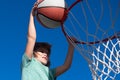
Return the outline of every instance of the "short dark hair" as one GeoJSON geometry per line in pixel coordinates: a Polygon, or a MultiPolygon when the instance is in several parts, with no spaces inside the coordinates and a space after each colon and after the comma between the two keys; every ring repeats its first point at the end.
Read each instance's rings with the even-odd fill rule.
{"type": "MultiPolygon", "coordinates": [[[[46,52],[48,55],[49,56],[51,52],[51,45],[49,43],[45,42],[36,42],[34,47],[33,52],[34,56],[35,56],[34,52],[40,52],[38,51],[42,52],[46,52]]],[[[45,65],[49,67],[50,65],[50,61],[47,61],[49,62],[45,65]]]]}
{"type": "Polygon", "coordinates": [[[50,54],[51,50],[51,45],[49,43],[45,42],[36,42],[33,50],[35,52],[39,51],[42,52],[40,51],[46,52],[47,50],[47,54],[50,54]]]}

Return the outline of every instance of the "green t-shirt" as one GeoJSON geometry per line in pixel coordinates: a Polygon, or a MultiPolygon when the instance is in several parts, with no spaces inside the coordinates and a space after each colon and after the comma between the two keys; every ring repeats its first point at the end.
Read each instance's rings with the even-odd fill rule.
{"type": "Polygon", "coordinates": [[[22,80],[55,80],[55,69],[50,69],[46,66],[45,66],[33,57],[31,58],[33,59],[29,59],[26,54],[24,54],[22,60],[22,80]]]}

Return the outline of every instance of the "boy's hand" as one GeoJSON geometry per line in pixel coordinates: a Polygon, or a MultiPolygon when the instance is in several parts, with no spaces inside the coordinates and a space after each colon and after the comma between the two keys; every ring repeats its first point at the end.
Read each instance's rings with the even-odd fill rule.
{"type": "Polygon", "coordinates": [[[76,38],[67,36],[67,38],[69,45],[73,45],[73,43],[74,43],[78,40],[76,38]]]}
{"type": "Polygon", "coordinates": [[[35,13],[39,4],[43,1],[45,0],[37,0],[34,4],[32,11],[33,16],[37,15],[35,14],[37,13],[35,13]]]}
{"type": "Polygon", "coordinates": [[[43,1],[45,0],[37,0],[37,2],[38,4],[42,2],[43,1]]]}

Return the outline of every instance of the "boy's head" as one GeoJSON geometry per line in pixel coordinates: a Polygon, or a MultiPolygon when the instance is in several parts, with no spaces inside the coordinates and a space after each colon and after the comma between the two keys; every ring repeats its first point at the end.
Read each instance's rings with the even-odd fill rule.
{"type": "Polygon", "coordinates": [[[33,55],[39,59],[38,60],[42,61],[41,62],[43,61],[44,64],[45,60],[44,58],[46,58],[47,62],[48,63],[44,65],[49,66],[50,62],[49,61],[49,57],[51,50],[51,45],[49,43],[43,42],[36,42],[34,48],[33,53],[34,51],[33,55]],[[47,56],[46,57],[46,55],[47,55],[47,56]],[[39,57],[40,58],[38,58],[38,57],[39,57]],[[48,58],[48,59],[47,60],[47,58],[48,58]]]}
{"type": "Polygon", "coordinates": [[[35,49],[32,51],[36,52],[40,52],[38,51],[42,52],[40,51],[44,52],[47,52],[48,55],[50,55],[51,49],[51,45],[49,43],[45,42],[36,42],[34,48],[35,49]]]}

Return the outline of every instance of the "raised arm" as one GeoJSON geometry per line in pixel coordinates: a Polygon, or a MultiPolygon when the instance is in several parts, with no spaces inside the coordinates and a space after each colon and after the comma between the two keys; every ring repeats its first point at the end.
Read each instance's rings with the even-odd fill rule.
{"type": "MultiPolygon", "coordinates": [[[[63,73],[70,68],[72,61],[74,51],[74,47],[70,41],[71,40],[68,40],[69,46],[68,47],[68,51],[65,61],[63,65],[56,68],[56,76],[58,76],[63,73]]],[[[74,38],[73,40],[75,40],[74,38]]]]}
{"type": "Polygon", "coordinates": [[[36,15],[35,12],[39,3],[40,3],[44,0],[37,0],[34,5],[31,11],[30,16],[28,28],[27,42],[27,43],[25,52],[28,57],[31,58],[32,56],[35,43],[36,39],[36,32],[34,20],[34,16],[36,15]]]}
{"type": "Polygon", "coordinates": [[[34,5],[34,6],[31,11],[30,16],[28,28],[27,42],[27,43],[25,52],[28,57],[31,58],[32,56],[35,43],[36,39],[36,31],[34,21],[35,12],[39,3],[40,3],[44,0],[37,0],[34,5]]]}
{"type": "Polygon", "coordinates": [[[31,58],[32,56],[34,46],[36,39],[36,31],[34,22],[33,9],[32,10],[30,14],[30,16],[28,28],[27,42],[27,43],[25,52],[28,57],[31,58]]]}

